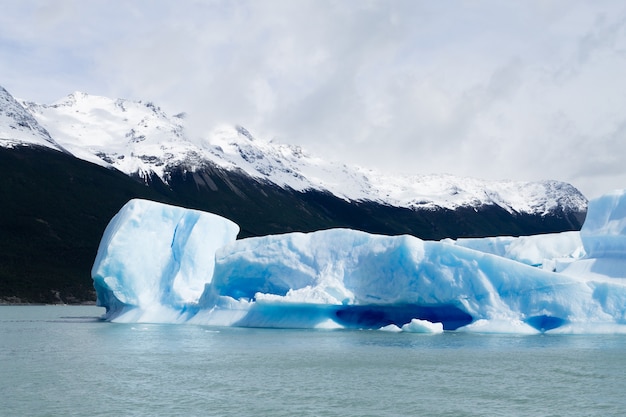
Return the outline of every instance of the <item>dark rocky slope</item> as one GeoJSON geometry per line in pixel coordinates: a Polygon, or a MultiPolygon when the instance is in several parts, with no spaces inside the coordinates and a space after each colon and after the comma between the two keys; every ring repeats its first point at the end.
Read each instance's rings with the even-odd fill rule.
{"type": "Polygon", "coordinates": [[[149,177],[147,181],[89,163],[62,152],[35,146],[19,146],[12,148],[0,148],[0,299],[10,302],[70,303],[96,300],[89,272],[102,234],[109,221],[130,198],[143,198],[212,212],[231,219],[240,225],[242,237],[298,231],[310,231],[334,227],[344,227],[382,234],[409,234],[426,239],[533,234],[577,230],[581,227],[585,214],[561,208],[547,216],[510,213],[496,205],[420,211],[389,206],[372,202],[350,202],[320,191],[302,192],[281,188],[268,182],[259,182],[239,171],[227,171],[208,165],[195,172],[190,172],[181,167],[171,167],[169,184],[165,184],[156,176],[149,177]]]}

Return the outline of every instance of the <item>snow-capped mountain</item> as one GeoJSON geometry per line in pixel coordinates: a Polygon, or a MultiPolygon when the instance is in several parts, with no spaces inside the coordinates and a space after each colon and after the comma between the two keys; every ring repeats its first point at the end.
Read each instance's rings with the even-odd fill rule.
{"type": "MultiPolygon", "coordinates": [[[[297,191],[313,190],[327,192],[347,201],[369,201],[396,207],[415,209],[427,209],[488,206],[496,205],[511,213],[545,214],[559,207],[567,207],[584,212],[587,201],[581,193],[569,184],[555,181],[532,182],[488,181],[444,175],[392,175],[326,160],[309,154],[299,147],[256,138],[243,127],[222,126],[216,129],[204,138],[191,138],[186,134],[184,114],[169,116],[154,104],[119,99],[115,100],[77,92],[50,105],[22,102],[22,112],[43,127],[33,139],[35,143],[67,150],[77,157],[88,161],[115,168],[127,174],[146,178],[155,173],[164,183],[169,183],[172,170],[180,167],[193,172],[208,166],[215,166],[230,171],[243,172],[258,181],[297,191]]],[[[29,142],[28,134],[18,139],[29,142]]]]}
{"type": "Polygon", "coordinates": [[[63,150],[59,144],[55,142],[46,129],[42,127],[32,115],[9,93],[4,88],[0,86],[0,146],[9,147],[25,143],[49,147],[59,150],[63,150]]]}

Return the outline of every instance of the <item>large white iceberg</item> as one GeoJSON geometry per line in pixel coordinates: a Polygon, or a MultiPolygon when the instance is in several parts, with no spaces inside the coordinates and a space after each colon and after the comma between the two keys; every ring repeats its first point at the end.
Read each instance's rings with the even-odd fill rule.
{"type": "Polygon", "coordinates": [[[204,291],[205,284],[211,281],[214,268],[214,253],[220,247],[235,240],[240,228],[235,223],[214,214],[142,200],[135,199],[128,202],[110,222],[104,232],[92,270],[92,274],[99,304],[107,308],[107,317],[112,318],[127,314],[127,321],[133,317],[137,320],[158,322],[175,320],[186,306],[197,302],[204,291]]]}
{"type": "Polygon", "coordinates": [[[309,233],[294,233],[236,240],[237,226],[215,215],[134,199],[121,210],[105,231],[92,273],[100,305],[107,308],[106,319],[118,321],[186,322],[211,325],[300,328],[361,328],[436,333],[445,330],[524,333],[551,332],[626,332],[626,191],[619,191],[591,202],[586,222],[581,232],[514,238],[510,237],[434,242],[407,236],[383,236],[345,229],[334,229],[309,233]]]}

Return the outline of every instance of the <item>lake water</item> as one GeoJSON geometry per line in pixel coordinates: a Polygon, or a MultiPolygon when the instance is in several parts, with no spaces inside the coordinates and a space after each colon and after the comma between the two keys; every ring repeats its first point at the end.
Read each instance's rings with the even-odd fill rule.
{"type": "Polygon", "coordinates": [[[626,335],[579,336],[565,335],[504,336],[451,333],[427,335],[373,331],[332,331],[219,328],[188,325],[118,324],[97,320],[104,310],[96,307],[58,306],[0,306],[0,416],[513,416],[623,416],[626,412],[626,335]]]}

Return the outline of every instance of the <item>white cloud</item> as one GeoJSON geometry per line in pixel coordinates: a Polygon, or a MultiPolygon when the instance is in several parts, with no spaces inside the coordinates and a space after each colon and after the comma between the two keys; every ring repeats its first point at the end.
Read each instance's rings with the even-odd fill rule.
{"type": "Polygon", "coordinates": [[[421,173],[441,172],[497,179],[556,179],[570,181],[590,197],[612,188],[626,187],[626,118],[622,111],[626,106],[626,5],[616,1],[442,2],[396,1],[146,1],[25,1],[4,3],[0,24],[0,84],[22,98],[50,102],[74,90],[110,96],[154,101],[170,112],[187,111],[193,132],[199,135],[224,122],[243,125],[256,134],[303,146],[325,156],[388,170],[421,173]]]}

